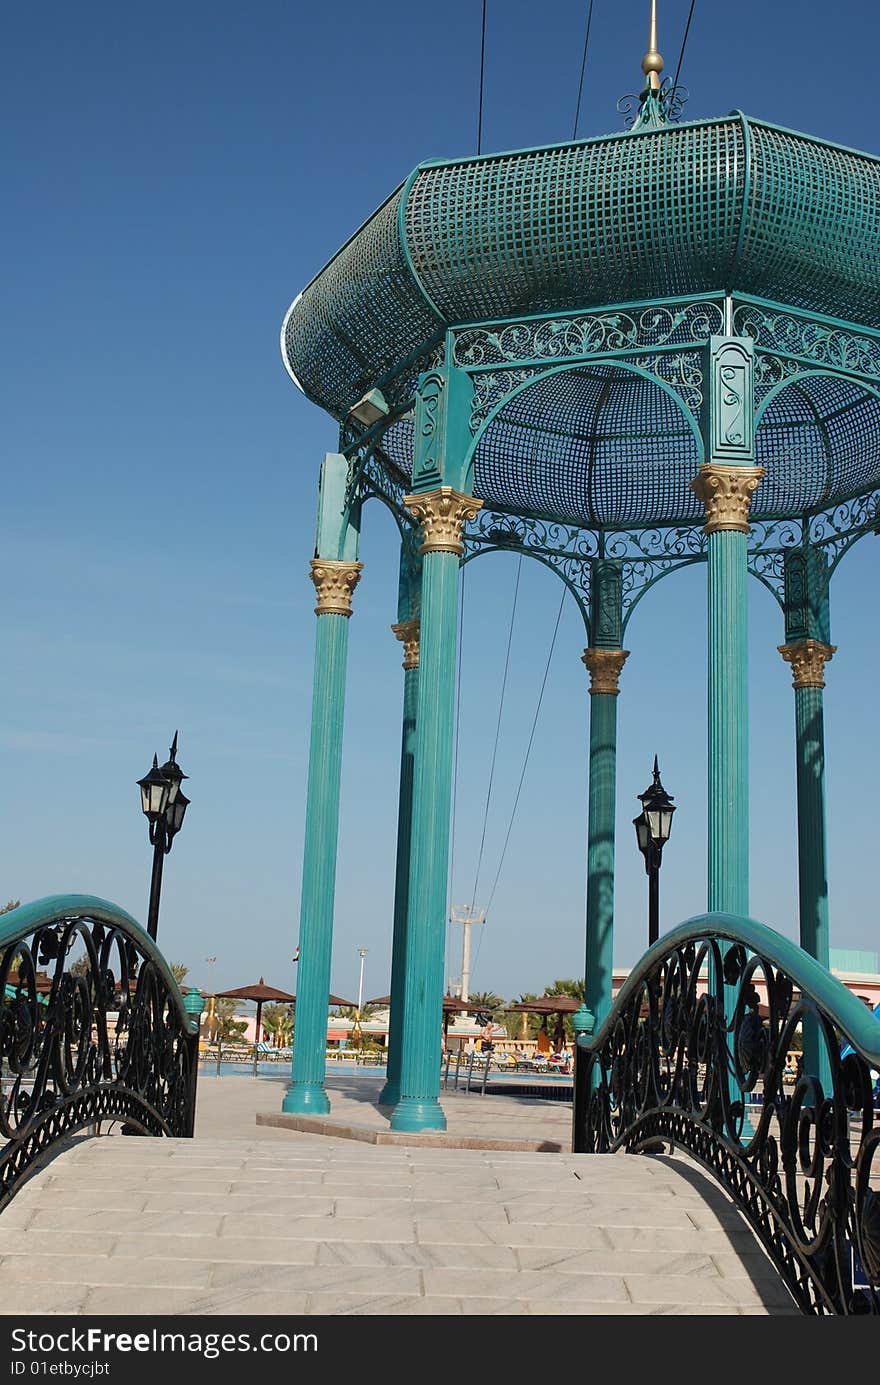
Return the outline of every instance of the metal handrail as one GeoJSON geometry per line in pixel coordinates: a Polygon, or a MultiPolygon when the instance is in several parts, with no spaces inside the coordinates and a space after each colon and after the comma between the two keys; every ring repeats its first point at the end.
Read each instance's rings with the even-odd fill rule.
{"type": "Polygon", "coordinates": [[[124,1121],[123,1133],[184,1136],[193,1134],[198,1057],[198,1024],[202,995],[193,989],[185,999],[157,945],[131,915],[106,900],[86,895],[59,895],[25,904],[0,917],[0,1062],[0,1139],[0,1207],[9,1199],[45,1149],[74,1131],[109,1121],[124,1121]],[[42,966],[49,975],[48,996],[40,997],[38,970],[42,966]]]}
{"type": "Polygon", "coordinates": [[[880,1021],[835,978],[794,943],[752,919],[712,912],[686,921],[652,946],[629,975],[596,1034],[579,1033],[576,1054],[573,1148],[577,1152],[684,1150],[719,1181],[754,1228],[795,1301],[806,1314],[880,1313],[880,1126],[874,1117],[874,1068],[880,1068],[880,1021]],[[786,1057],[801,1038],[805,1066],[790,1092],[786,1088],[786,1057]],[[759,979],[766,986],[768,1019],[760,1017],[759,979]],[[763,1100],[747,1114],[746,1105],[758,1094],[763,1100]]]}

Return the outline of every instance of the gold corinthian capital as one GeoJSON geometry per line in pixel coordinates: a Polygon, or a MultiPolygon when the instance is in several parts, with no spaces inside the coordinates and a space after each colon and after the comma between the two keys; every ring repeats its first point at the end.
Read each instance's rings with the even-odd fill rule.
{"type": "Polygon", "coordinates": [[[349,617],[352,613],[352,594],[360,579],[363,564],[359,562],[315,558],[310,563],[310,575],[317,592],[318,604],[315,608],[315,615],[338,614],[349,617]]]}
{"type": "Polygon", "coordinates": [[[752,496],[764,474],[764,468],[708,463],[700,467],[698,476],[690,481],[690,487],[704,506],[706,517],[704,529],[707,534],[725,530],[749,533],[747,518],[752,496]]]}
{"type": "Polygon", "coordinates": [[[419,668],[419,656],[420,622],[417,618],[404,622],[394,624],[390,627],[394,635],[404,645],[404,654],[403,665],[404,670],[411,670],[419,668]]]}
{"type": "Polygon", "coordinates": [[[802,640],[777,647],[784,661],[792,665],[792,682],[795,689],[810,687],[824,689],[824,667],[836,651],[837,647],[812,639],[802,640]]]}
{"type": "Polygon", "coordinates": [[[448,552],[461,556],[464,552],[461,538],[464,524],[473,519],[482,507],[483,501],[457,491],[453,487],[444,486],[429,492],[404,497],[403,502],[421,525],[423,542],[419,550],[422,554],[434,552],[448,552]]]}
{"type": "Polygon", "coordinates": [[[630,651],[588,647],[581,657],[590,675],[590,695],[604,694],[617,696],[619,692],[618,680],[624,663],[629,656],[630,651]]]}

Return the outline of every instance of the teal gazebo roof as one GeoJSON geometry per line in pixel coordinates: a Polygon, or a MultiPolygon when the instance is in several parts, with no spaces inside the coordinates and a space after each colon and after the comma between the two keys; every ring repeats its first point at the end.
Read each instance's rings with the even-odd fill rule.
{"type": "Polygon", "coordinates": [[[283,326],[283,354],[288,369],[307,396],[339,419],[372,386],[424,355],[447,326],[585,307],[716,292],[745,294],[880,328],[880,160],[738,114],[499,155],[422,164],[332,259],[292,304],[283,326]]]}

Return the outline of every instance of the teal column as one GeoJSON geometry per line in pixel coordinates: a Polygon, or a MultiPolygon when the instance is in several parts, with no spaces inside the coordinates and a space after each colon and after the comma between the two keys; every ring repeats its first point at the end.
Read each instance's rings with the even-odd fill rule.
{"type": "MultiPolygon", "coordinates": [[[[397,843],[391,976],[391,1006],[386,1081],[379,1098],[379,1104],[393,1106],[400,1100],[401,1057],[404,1027],[408,907],[412,829],[412,807],[419,666],[420,621],[413,616],[392,626],[392,631],[404,646],[404,684],[397,843]]],[[[406,599],[400,602],[408,615],[419,608],[419,590],[407,582],[406,599]]]]}
{"type": "Polygon", "coordinates": [[[422,579],[419,664],[412,808],[412,823],[399,1096],[391,1117],[392,1129],[408,1132],[445,1129],[445,1118],[439,1103],[441,1039],[454,720],[459,578],[463,526],[479,512],[482,502],[471,497],[467,459],[471,452],[470,413],[474,387],[465,373],[443,367],[420,377],[416,398],[414,437],[413,494],[403,499],[421,528],[422,579]]]}
{"type": "Polygon", "coordinates": [[[749,890],[747,586],[747,512],[764,470],[751,464],[754,457],[753,386],[753,348],[749,338],[712,337],[704,360],[704,406],[703,431],[706,460],[691,486],[706,509],[708,597],[708,910],[748,915],[749,890]]]}
{"type": "Polygon", "coordinates": [[[747,533],[721,529],[708,532],[708,909],[748,916],[749,884],[747,588],[747,533]]]}
{"type": "MultiPolygon", "coordinates": [[[[317,557],[311,561],[311,576],[318,595],[317,620],[299,941],[299,955],[291,1085],[283,1099],[282,1110],[289,1113],[325,1114],[330,1106],[324,1087],[327,1023],[334,908],[347,648],[352,595],[363,565],[350,559],[317,557]]],[[[346,471],[345,458],[330,455],[322,468],[317,552],[327,551],[332,539],[335,550],[356,551],[356,533],[340,516],[346,471]]]]}
{"type": "Polygon", "coordinates": [[[629,652],[622,649],[622,588],[619,564],[596,560],[591,575],[591,621],[594,641],[582,656],[590,676],[590,719],[585,984],[585,1005],[598,1029],[611,1007],[613,964],[614,878],[618,684],[620,673],[629,652]]]}
{"type": "MultiPolygon", "coordinates": [[[[751,499],[764,471],[754,465],[753,347],[750,339],[712,337],[704,358],[704,400],[703,433],[706,460],[691,485],[706,512],[708,609],[708,910],[749,916],[749,787],[747,598],[748,516],[751,499]]],[[[733,992],[716,973],[714,965],[710,967],[710,988],[721,996],[728,1028],[733,1018],[733,992]]],[[[738,1083],[731,1072],[728,1093],[731,1104],[742,1100],[738,1083]]],[[[749,1118],[745,1118],[741,1134],[747,1136],[749,1118]]]]}
{"type": "MultiPolygon", "coordinates": [[[[837,647],[828,643],[827,570],[823,554],[812,550],[792,550],[786,554],[785,593],[786,643],[778,648],[784,660],[791,665],[795,704],[800,946],[830,971],[823,692],[825,664],[832,658],[837,647]]],[[[804,1032],[805,1070],[819,1077],[825,1091],[830,1091],[831,1076],[828,1055],[814,1025],[807,1023],[804,1032]]]]}
{"type": "Polygon", "coordinates": [[[480,509],[480,502],[447,487],[434,492],[407,498],[407,503],[423,524],[424,535],[418,695],[415,755],[406,966],[399,1098],[390,1122],[395,1131],[445,1130],[445,1118],[439,1104],[439,1087],[452,765],[455,704],[455,671],[461,526],[480,509]]]}

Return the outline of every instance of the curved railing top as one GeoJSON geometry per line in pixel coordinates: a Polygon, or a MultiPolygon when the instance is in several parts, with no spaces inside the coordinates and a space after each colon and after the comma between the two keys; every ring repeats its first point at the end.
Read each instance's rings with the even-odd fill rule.
{"type": "Polygon", "coordinates": [[[800,990],[814,999],[834,1026],[841,1030],[871,1066],[880,1068],[880,1020],[832,974],[794,942],[753,919],[722,912],[712,912],[693,917],[662,936],[643,956],[627,977],[615,999],[614,1010],[584,1046],[597,1049],[606,1041],[615,1022],[615,1012],[624,1006],[663,956],[683,944],[704,939],[708,933],[719,939],[741,944],[783,970],[800,990]]]}
{"type": "Polygon", "coordinates": [[[71,894],[48,896],[17,907],[0,917],[0,953],[12,943],[41,927],[80,917],[88,917],[130,934],[141,952],[151,961],[161,974],[174,1001],[182,1026],[191,1033],[197,1032],[198,1018],[187,1013],[181,990],[160,950],[141,924],[123,909],[109,901],[90,895],[71,894]]]}

